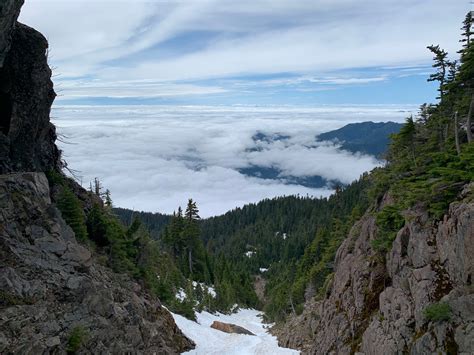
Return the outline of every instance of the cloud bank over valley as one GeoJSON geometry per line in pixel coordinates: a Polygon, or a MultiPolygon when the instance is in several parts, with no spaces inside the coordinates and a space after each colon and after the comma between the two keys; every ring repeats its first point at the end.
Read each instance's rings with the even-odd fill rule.
{"type": "Polygon", "coordinates": [[[415,107],[380,106],[338,107],[327,106],[318,108],[284,107],[130,106],[56,106],[53,111],[53,119],[58,128],[60,139],[59,145],[70,168],[76,170],[85,188],[94,177],[99,177],[106,188],[111,190],[115,205],[140,210],[170,213],[191,198],[198,202],[203,217],[221,214],[238,206],[276,196],[297,194],[315,196],[329,196],[332,188],[312,183],[314,177],[320,177],[327,181],[339,181],[349,183],[381,163],[373,157],[340,150],[338,146],[327,142],[317,142],[315,138],[318,134],[339,128],[350,122],[375,121],[402,121],[415,107]]]}

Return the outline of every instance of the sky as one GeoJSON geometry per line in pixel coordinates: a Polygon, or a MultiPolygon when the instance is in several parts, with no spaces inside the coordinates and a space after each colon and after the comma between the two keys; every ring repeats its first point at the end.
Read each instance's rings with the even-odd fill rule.
{"type": "Polygon", "coordinates": [[[280,195],[327,196],[333,192],[331,186],[316,187],[303,183],[316,177],[348,183],[382,163],[373,157],[342,151],[337,143],[315,141],[317,135],[352,122],[373,121],[402,121],[422,103],[436,101],[436,85],[425,81],[432,71],[431,55],[425,46],[437,43],[454,56],[459,46],[460,25],[470,6],[468,1],[459,0],[84,0],[26,0],[19,20],[41,31],[51,43],[48,54],[57,96],[51,118],[58,128],[58,144],[70,169],[85,188],[97,176],[110,191],[116,206],[169,213],[186,204],[188,197],[196,200],[203,217],[221,214],[238,206],[280,195]],[[273,176],[259,174],[266,171],[278,172],[273,176]],[[254,139],[263,134],[266,139],[254,139]]]}
{"type": "Polygon", "coordinates": [[[63,104],[180,104],[215,105],[243,104],[262,105],[376,104],[417,104],[435,100],[435,85],[425,83],[431,69],[431,56],[425,46],[438,43],[453,55],[458,48],[459,26],[470,6],[468,1],[460,0],[157,0],[26,0],[19,20],[40,30],[50,41],[49,60],[54,69],[56,89],[60,95],[56,102],[63,104]]]}

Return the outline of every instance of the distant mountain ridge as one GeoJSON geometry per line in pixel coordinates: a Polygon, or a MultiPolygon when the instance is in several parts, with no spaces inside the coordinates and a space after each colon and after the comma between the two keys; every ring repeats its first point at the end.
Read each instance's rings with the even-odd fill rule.
{"type": "Polygon", "coordinates": [[[128,226],[132,224],[134,219],[137,218],[146,225],[149,230],[152,237],[157,238],[161,232],[169,223],[171,221],[172,215],[169,215],[156,212],[152,212],[136,211],[129,209],[125,208],[115,207],[113,210],[114,215],[121,220],[124,225],[128,226]]]}
{"type": "Polygon", "coordinates": [[[353,123],[349,124],[339,129],[324,133],[321,134],[316,137],[318,141],[333,141],[341,143],[341,148],[354,153],[358,152],[375,156],[379,158],[386,152],[390,141],[390,134],[398,133],[403,125],[395,122],[377,122],[367,121],[369,122],[353,123]]]}

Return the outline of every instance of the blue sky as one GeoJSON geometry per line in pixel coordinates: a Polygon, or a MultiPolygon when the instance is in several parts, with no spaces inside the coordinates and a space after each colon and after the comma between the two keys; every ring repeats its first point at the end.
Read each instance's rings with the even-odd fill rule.
{"type": "Polygon", "coordinates": [[[86,0],[28,0],[19,19],[43,32],[50,41],[50,61],[54,69],[59,104],[130,104],[265,105],[416,104],[435,101],[435,84],[425,82],[431,68],[431,56],[425,47],[430,44],[439,44],[454,55],[458,46],[459,26],[469,6],[468,1],[454,0],[331,0],[243,0],[238,2],[227,0],[168,0],[164,1],[86,0]]]}

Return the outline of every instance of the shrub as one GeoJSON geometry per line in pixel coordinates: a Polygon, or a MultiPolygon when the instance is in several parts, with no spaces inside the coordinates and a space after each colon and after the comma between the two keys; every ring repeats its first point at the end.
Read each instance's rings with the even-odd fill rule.
{"type": "Polygon", "coordinates": [[[431,304],[424,309],[423,313],[426,319],[430,321],[438,322],[443,321],[448,321],[451,317],[451,308],[448,304],[444,302],[440,302],[440,303],[431,304]]]}
{"type": "Polygon", "coordinates": [[[71,190],[70,191],[67,187],[63,187],[58,197],[57,204],[58,209],[61,211],[62,216],[68,225],[71,227],[75,234],[77,239],[83,241],[87,240],[87,232],[85,220],[85,217],[81,203],[71,190]]]}
{"type": "Polygon", "coordinates": [[[402,228],[405,222],[404,217],[400,215],[398,206],[386,206],[377,214],[376,219],[376,224],[378,228],[377,235],[376,239],[373,240],[372,245],[374,249],[379,251],[386,252],[390,249],[398,231],[402,228]]]}
{"type": "Polygon", "coordinates": [[[84,327],[80,326],[77,326],[72,329],[68,339],[66,350],[68,353],[73,354],[77,352],[83,345],[86,341],[87,340],[88,332],[84,327]]]}

